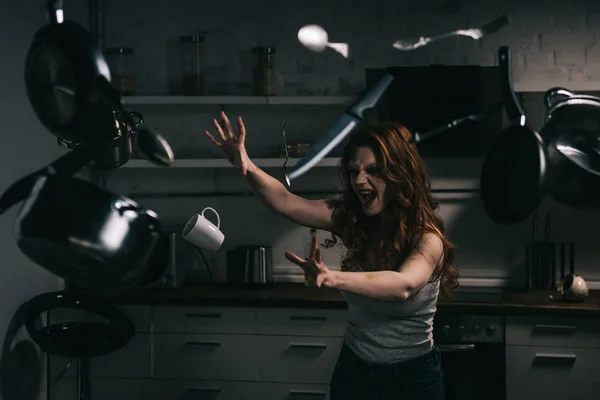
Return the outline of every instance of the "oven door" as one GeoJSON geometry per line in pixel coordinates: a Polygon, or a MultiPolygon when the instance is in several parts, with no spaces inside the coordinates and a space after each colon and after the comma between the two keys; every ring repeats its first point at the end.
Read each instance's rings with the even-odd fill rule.
{"type": "Polygon", "coordinates": [[[440,350],[445,386],[445,400],[506,400],[505,385],[505,348],[503,343],[437,343],[436,347],[440,350]]]}

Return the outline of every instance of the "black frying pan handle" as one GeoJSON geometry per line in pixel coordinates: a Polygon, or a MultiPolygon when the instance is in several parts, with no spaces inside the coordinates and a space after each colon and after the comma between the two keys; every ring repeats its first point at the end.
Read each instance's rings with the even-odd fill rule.
{"type": "Polygon", "coordinates": [[[572,97],[576,94],[564,88],[558,87],[553,87],[546,92],[544,96],[544,102],[546,106],[547,110],[551,108],[555,97],[557,96],[572,97]]]}
{"type": "Polygon", "coordinates": [[[498,52],[498,61],[501,77],[500,76],[501,82],[502,96],[505,110],[511,122],[516,123],[521,126],[525,126],[525,114],[515,91],[514,88],[512,76],[512,66],[511,51],[508,46],[501,46],[498,52]]]}
{"type": "Polygon", "coordinates": [[[63,16],[62,18],[63,8],[63,0],[47,0],[46,3],[47,16],[49,24],[58,24],[62,22],[63,16]],[[60,13],[60,18],[59,16],[60,13]]]}
{"type": "Polygon", "coordinates": [[[60,157],[45,167],[46,174],[56,174],[65,177],[71,177],[80,170],[99,154],[104,148],[103,146],[96,143],[89,145],[84,145],[77,148],[60,157]]]}
{"type": "Polygon", "coordinates": [[[30,193],[38,179],[44,176],[55,174],[68,177],[72,176],[92,160],[103,148],[102,146],[83,146],[67,153],[45,167],[26,176],[13,183],[0,197],[0,215],[17,203],[25,199],[30,193]]]}
{"type": "Polygon", "coordinates": [[[20,179],[14,183],[7,189],[4,192],[0,198],[0,215],[4,214],[7,210],[17,203],[23,200],[28,196],[38,179],[44,175],[45,168],[32,173],[20,179]]]}

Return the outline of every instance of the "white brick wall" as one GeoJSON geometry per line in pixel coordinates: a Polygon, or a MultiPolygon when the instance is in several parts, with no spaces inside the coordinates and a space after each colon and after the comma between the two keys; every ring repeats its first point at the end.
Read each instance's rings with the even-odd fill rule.
{"type": "Polygon", "coordinates": [[[515,81],[526,90],[545,90],[546,86],[566,85],[576,90],[600,88],[600,2],[596,0],[549,1],[529,0],[488,1],[474,0],[426,0],[409,2],[396,0],[308,1],[237,0],[224,3],[216,0],[201,1],[177,0],[169,3],[157,0],[120,2],[107,0],[107,45],[135,46],[140,73],[140,90],[146,93],[167,93],[167,42],[176,39],[178,35],[198,31],[208,31],[205,44],[208,80],[212,91],[237,92],[247,90],[250,73],[250,48],[254,42],[267,42],[277,46],[277,62],[282,94],[345,94],[360,91],[364,81],[364,68],[391,65],[420,65],[432,63],[493,65],[499,45],[510,45],[515,55],[515,81]],[[476,42],[467,38],[449,39],[409,53],[396,52],[390,45],[394,40],[407,36],[429,35],[467,26],[478,26],[502,14],[506,13],[512,17],[511,25],[496,35],[476,42]],[[348,42],[351,47],[351,60],[345,60],[332,51],[315,55],[301,46],[296,39],[297,29],[308,23],[321,24],[327,29],[332,42],[348,42]]]}

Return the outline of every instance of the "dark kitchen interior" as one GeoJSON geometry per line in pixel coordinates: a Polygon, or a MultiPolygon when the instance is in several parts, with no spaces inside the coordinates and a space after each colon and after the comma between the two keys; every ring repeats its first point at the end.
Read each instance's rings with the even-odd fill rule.
{"type": "MultiPolygon", "coordinates": [[[[600,250],[596,234],[600,221],[600,183],[594,170],[600,121],[600,3],[596,0],[563,1],[379,0],[277,2],[271,1],[62,0],[65,20],[77,23],[89,33],[110,67],[112,86],[101,90],[115,94],[117,103],[102,109],[91,95],[77,98],[92,105],[70,134],[50,129],[39,113],[56,112],[68,118],[72,105],[55,87],[50,95],[45,79],[69,81],[58,73],[43,76],[57,53],[39,56],[40,69],[26,67],[35,33],[49,24],[44,0],[12,2],[0,15],[3,36],[0,66],[4,147],[0,146],[2,190],[64,155],[85,154],[81,130],[100,137],[106,132],[135,126],[136,142],[114,142],[114,152],[69,160],[78,180],[29,180],[36,189],[2,210],[0,240],[4,260],[0,317],[0,400],[329,399],[329,382],[347,330],[347,304],[338,290],[310,287],[302,270],[284,257],[285,250],[307,257],[313,232],[270,212],[250,191],[242,176],[203,135],[221,111],[245,118],[247,151],[256,164],[282,182],[286,149],[289,156],[288,170],[319,141],[362,94],[390,73],[394,80],[360,122],[398,121],[426,139],[416,144],[425,161],[449,240],[457,246],[455,263],[461,274],[460,285],[451,299],[439,299],[433,325],[433,341],[441,354],[446,400],[599,399],[600,385],[594,374],[600,367],[600,250]],[[549,172],[532,178],[518,169],[538,162],[518,158],[522,136],[498,151],[497,162],[513,175],[508,179],[494,175],[481,185],[486,158],[513,128],[535,147],[538,136],[554,142],[543,160],[549,172]],[[392,43],[483,26],[503,14],[511,17],[508,26],[482,37],[449,36],[411,50],[399,50],[392,43]],[[526,118],[522,127],[507,108],[506,73],[498,59],[509,51],[510,79],[526,118]],[[313,23],[326,29],[329,45],[317,52],[299,40],[299,29],[313,23]],[[196,213],[212,222],[223,235],[191,239],[186,224],[196,213]],[[110,259],[70,250],[91,238],[126,245],[111,248],[110,259]],[[104,212],[130,218],[124,229],[102,232],[104,212]],[[577,165],[560,151],[587,148],[594,154],[577,165]],[[142,234],[156,230],[154,212],[164,229],[154,248],[142,234]],[[106,211],[107,191],[133,199],[106,211]],[[564,88],[572,93],[558,92],[551,114],[545,102],[551,88],[564,88]],[[43,246],[43,239],[59,235],[64,245],[43,246]],[[195,240],[218,242],[212,250],[200,250],[195,240]],[[117,289],[115,279],[127,280],[134,288],[117,289]],[[502,208],[505,197],[515,206],[512,214],[502,208]],[[167,141],[175,156],[170,164],[167,141]]],[[[311,169],[290,184],[290,190],[313,200],[340,191],[337,168],[344,140],[311,169]]],[[[323,249],[323,258],[330,270],[340,270],[343,248],[323,249]]],[[[84,36],[74,27],[69,40],[84,36]]],[[[321,242],[330,234],[318,231],[321,242]]]]}

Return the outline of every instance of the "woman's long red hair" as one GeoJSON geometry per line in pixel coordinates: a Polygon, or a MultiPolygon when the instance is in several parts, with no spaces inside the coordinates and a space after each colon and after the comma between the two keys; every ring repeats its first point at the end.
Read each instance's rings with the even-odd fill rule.
{"type": "Polygon", "coordinates": [[[448,296],[458,285],[459,271],[453,266],[454,256],[454,247],[446,237],[444,231],[444,222],[437,213],[439,205],[432,195],[430,182],[425,164],[419,154],[415,144],[411,142],[412,134],[407,128],[399,124],[390,122],[373,125],[359,129],[352,133],[340,162],[339,175],[344,189],[339,197],[328,201],[333,210],[334,232],[331,239],[325,240],[325,247],[333,247],[337,242],[337,238],[341,239],[347,252],[342,262],[342,270],[352,270],[359,265],[366,270],[397,270],[417,246],[423,234],[430,232],[439,237],[443,244],[443,259],[433,275],[433,279],[440,278],[440,288],[442,295],[448,296]],[[388,217],[383,224],[374,228],[370,218],[363,213],[360,202],[351,185],[349,170],[349,161],[356,147],[368,147],[374,151],[381,173],[387,184],[387,190],[392,190],[392,197],[386,208],[388,217]],[[383,240],[378,244],[379,248],[367,259],[366,241],[373,229],[386,230],[383,240]]]}

